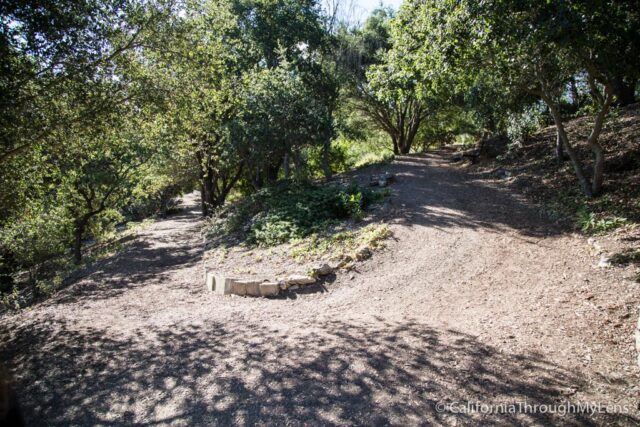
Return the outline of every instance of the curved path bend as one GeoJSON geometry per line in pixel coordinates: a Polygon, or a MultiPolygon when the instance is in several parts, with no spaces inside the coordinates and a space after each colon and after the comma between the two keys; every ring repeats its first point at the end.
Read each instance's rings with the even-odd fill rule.
{"type": "Polygon", "coordinates": [[[321,293],[301,294],[291,299],[255,299],[217,296],[203,292],[202,242],[197,200],[186,198],[183,212],[147,227],[122,253],[95,266],[92,273],[47,301],[21,313],[5,316],[0,327],[0,356],[16,374],[19,395],[30,425],[227,425],[232,424],[415,425],[561,425],[634,424],[638,422],[639,375],[633,350],[633,330],[639,287],[615,271],[594,268],[597,261],[585,239],[556,228],[522,200],[487,181],[449,166],[440,155],[403,157],[380,169],[396,173],[389,221],[395,237],[387,248],[359,267],[355,276],[341,275],[321,293]],[[597,403],[611,413],[563,414],[563,404],[597,403]],[[496,405],[499,413],[487,414],[477,404],[496,405]],[[515,413],[507,404],[521,405],[515,413]]]}

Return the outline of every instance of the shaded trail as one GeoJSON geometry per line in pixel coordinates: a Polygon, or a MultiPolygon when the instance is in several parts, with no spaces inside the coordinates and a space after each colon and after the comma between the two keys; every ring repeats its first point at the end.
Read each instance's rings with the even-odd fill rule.
{"type": "Polygon", "coordinates": [[[326,293],[299,295],[297,299],[255,299],[217,296],[203,292],[202,245],[196,199],[186,198],[183,212],[146,228],[124,252],[96,266],[95,271],[54,298],[30,310],[2,319],[0,354],[18,374],[19,390],[29,421],[35,425],[102,424],[139,425],[250,424],[425,424],[429,425],[526,424],[590,425],[612,423],[633,425],[638,419],[638,373],[633,363],[631,334],[638,291],[611,271],[597,270],[584,240],[555,228],[524,202],[481,179],[449,167],[438,155],[404,157],[382,168],[398,175],[389,219],[395,237],[388,249],[361,265],[354,281],[341,274],[326,293]],[[438,412],[437,402],[464,404],[468,401],[495,404],[526,401],[528,405],[591,401],[631,406],[629,414],[469,413],[438,412]]]}

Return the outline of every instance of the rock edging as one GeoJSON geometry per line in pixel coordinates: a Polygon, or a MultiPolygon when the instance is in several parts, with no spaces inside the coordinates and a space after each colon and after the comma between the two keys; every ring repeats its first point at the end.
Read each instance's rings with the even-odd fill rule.
{"type": "Polygon", "coordinates": [[[317,278],[331,274],[335,271],[334,267],[324,263],[313,267],[310,275],[296,274],[289,275],[285,278],[278,278],[274,280],[266,279],[261,280],[236,278],[227,276],[221,273],[209,272],[205,272],[205,288],[207,291],[222,295],[234,295],[243,296],[266,297],[277,296],[282,291],[299,289],[302,286],[308,286],[316,283],[317,278]]]}

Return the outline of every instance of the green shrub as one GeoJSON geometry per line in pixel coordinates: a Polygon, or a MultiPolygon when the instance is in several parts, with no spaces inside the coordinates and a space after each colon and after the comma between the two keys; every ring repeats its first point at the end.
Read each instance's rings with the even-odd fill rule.
{"type": "Polygon", "coordinates": [[[358,221],[364,216],[364,211],[371,205],[378,202],[384,198],[384,194],[362,188],[355,184],[345,187],[330,185],[319,185],[289,181],[283,181],[272,187],[265,188],[226,208],[221,210],[208,222],[206,228],[209,238],[232,233],[242,233],[250,244],[270,246],[301,238],[324,230],[330,225],[342,220],[352,219],[358,221]]]}
{"type": "Polygon", "coordinates": [[[262,215],[254,221],[250,231],[250,241],[258,243],[267,246],[272,246],[293,240],[301,235],[299,228],[293,223],[287,220],[283,220],[276,215],[262,215]]]}
{"type": "Polygon", "coordinates": [[[70,240],[72,223],[62,209],[57,209],[49,212],[36,212],[7,223],[0,231],[0,246],[4,254],[11,254],[12,264],[16,266],[29,267],[35,266],[49,259],[63,254],[67,248],[70,240]]]}
{"type": "Polygon", "coordinates": [[[507,121],[507,135],[512,142],[517,143],[522,143],[535,132],[541,128],[544,123],[544,107],[540,104],[535,104],[526,108],[522,112],[509,114],[507,121]]]}
{"type": "Polygon", "coordinates": [[[629,222],[626,218],[611,216],[606,216],[604,217],[595,213],[587,211],[585,208],[578,211],[578,223],[583,232],[600,233],[607,232],[628,224],[629,222]]]}

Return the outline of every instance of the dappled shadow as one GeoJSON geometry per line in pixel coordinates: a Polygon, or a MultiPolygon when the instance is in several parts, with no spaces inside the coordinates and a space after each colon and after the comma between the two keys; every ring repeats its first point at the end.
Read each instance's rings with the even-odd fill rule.
{"type": "Polygon", "coordinates": [[[336,273],[331,273],[331,274],[319,277],[314,284],[296,287],[294,288],[289,288],[285,291],[282,291],[275,299],[297,299],[299,295],[305,295],[319,293],[324,293],[328,292],[327,286],[335,282],[337,278],[336,273]]]}
{"type": "Polygon", "coordinates": [[[423,226],[441,229],[458,228],[484,229],[499,232],[511,229],[528,236],[547,236],[567,231],[549,220],[538,210],[509,191],[490,184],[479,176],[461,171],[450,164],[443,153],[429,153],[406,156],[398,156],[392,164],[376,166],[352,175],[365,183],[370,175],[387,171],[396,175],[397,183],[391,185],[393,210],[383,213],[387,219],[409,226],[423,226]]]}
{"type": "Polygon", "coordinates": [[[46,322],[21,327],[0,343],[0,354],[18,374],[18,392],[30,425],[102,424],[147,425],[171,423],[179,425],[280,424],[373,425],[494,424],[591,425],[606,423],[630,424],[638,420],[628,415],[600,414],[593,418],[586,414],[520,413],[495,414],[438,412],[435,404],[442,402],[463,404],[468,401],[490,404],[525,402],[530,405],[556,405],[571,399],[566,392],[586,386],[580,375],[548,362],[539,354],[505,354],[471,336],[450,330],[437,330],[415,322],[396,323],[380,321],[370,323],[330,321],[294,328],[297,332],[263,324],[205,323],[139,330],[128,336],[112,336],[106,331],[88,327],[78,331],[71,324],[46,322]]]}
{"type": "Polygon", "coordinates": [[[93,300],[108,299],[121,294],[128,289],[168,282],[173,270],[179,267],[180,269],[192,267],[201,260],[203,249],[201,242],[194,234],[199,233],[200,211],[192,204],[186,206],[152,226],[152,231],[142,230],[135,236],[135,240],[127,243],[123,250],[110,258],[99,261],[77,275],[75,281],[79,282],[58,293],[44,304],[54,304],[93,300]]]}

